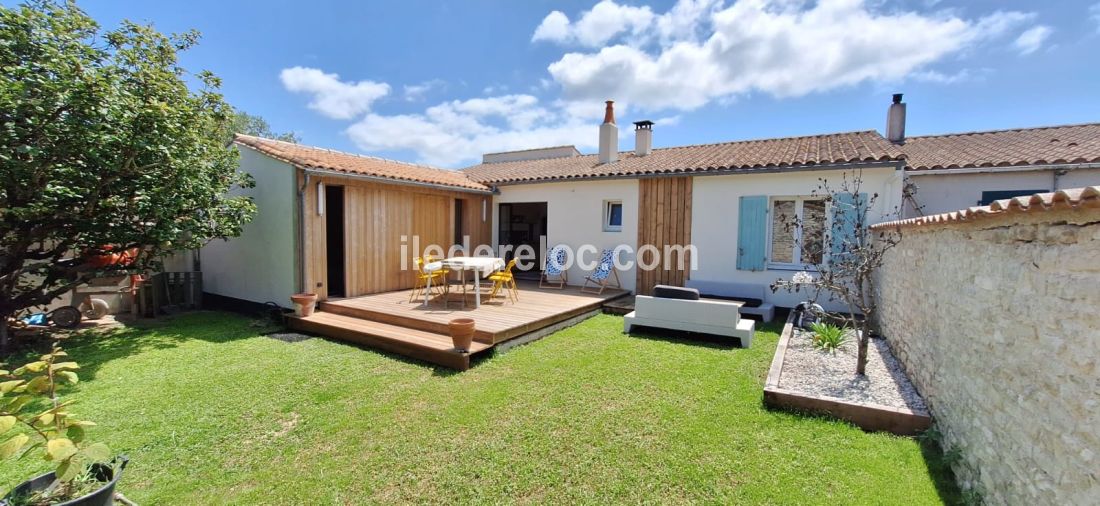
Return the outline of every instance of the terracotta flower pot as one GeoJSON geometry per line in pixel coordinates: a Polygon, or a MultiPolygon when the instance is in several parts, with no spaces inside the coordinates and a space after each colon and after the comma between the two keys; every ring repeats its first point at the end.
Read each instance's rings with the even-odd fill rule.
{"type": "Polygon", "coordinates": [[[455,349],[461,352],[467,352],[472,344],[475,327],[475,321],[471,318],[459,318],[451,320],[448,324],[449,333],[455,349]]]}
{"type": "Polygon", "coordinates": [[[299,293],[291,296],[291,299],[294,305],[295,314],[298,316],[307,317],[313,314],[317,299],[317,294],[313,293],[299,293]]]}

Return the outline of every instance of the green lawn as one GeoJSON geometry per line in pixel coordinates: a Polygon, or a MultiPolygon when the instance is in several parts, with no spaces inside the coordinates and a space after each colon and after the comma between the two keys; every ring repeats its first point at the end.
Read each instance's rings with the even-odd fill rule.
{"type": "MultiPolygon", "coordinates": [[[[348,504],[382,502],[476,502],[575,503],[637,502],[938,504],[956,502],[958,493],[935,453],[912,439],[868,433],[838,421],[763,409],[761,388],[777,341],[776,324],[763,328],[749,351],[692,341],[624,336],[620,317],[601,315],[569,329],[478,363],[470,371],[459,373],[320,338],[290,344],[263,336],[250,319],[205,311],[108,336],[83,336],[68,344],[70,355],[82,364],[82,383],[68,394],[79,401],[72,412],[99,423],[88,435],[133,458],[119,489],[140,504],[348,504]]],[[[4,491],[46,465],[30,458],[18,464],[3,463],[0,486],[4,491]]]]}

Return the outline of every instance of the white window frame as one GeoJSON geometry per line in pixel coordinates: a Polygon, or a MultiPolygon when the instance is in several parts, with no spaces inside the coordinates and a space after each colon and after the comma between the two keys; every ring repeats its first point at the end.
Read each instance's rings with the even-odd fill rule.
{"type": "Polygon", "coordinates": [[[616,225],[610,224],[611,212],[612,205],[618,205],[620,208],[620,220],[624,220],[625,216],[622,200],[603,200],[603,218],[602,223],[604,232],[622,232],[622,224],[616,225]]]}
{"type": "MultiPolygon", "coordinates": [[[[801,254],[802,226],[797,227],[794,232],[794,247],[792,253],[793,263],[772,261],[773,230],[774,220],[773,214],[776,201],[796,201],[796,217],[799,223],[802,222],[804,206],[803,201],[821,201],[826,199],[820,197],[797,195],[787,195],[785,196],[771,196],[768,203],[767,218],[766,250],[767,258],[766,267],[770,269],[779,270],[817,271],[812,264],[805,264],[801,262],[801,254]]],[[[832,203],[826,203],[825,210],[825,221],[824,225],[826,234],[822,237],[824,242],[827,238],[832,222],[832,203]]],[[[826,244],[822,244],[822,252],[823,258],[828,258],[829,252],[826,244]]]]}

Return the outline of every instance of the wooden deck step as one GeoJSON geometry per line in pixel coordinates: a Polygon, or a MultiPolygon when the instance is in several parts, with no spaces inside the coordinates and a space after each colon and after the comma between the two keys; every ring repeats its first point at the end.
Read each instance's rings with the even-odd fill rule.
{"type": "MultiPolygon", "coordinates": [[[[412,329],[429,333],[442,335],[447,332],[448,326],[446,321],[435,321],[421,318],[415,313],[416,303],[408,306],[415,309],[408,314],[388,308],[379,308],[355,306],[342,303],[325,301],[319,303],[319,310],[327,313],[340,315],[355,319],[362,319],[389,324],[397,327],[412,329]]],[[[475,341],[491,345],[493,341],[493,334],[481,328],[475,328],[475,341]]],[[[465,315],[454,315],[454,319],[465,315]]]]}
{"type": "Polygon", "coordinates": [[[629,295],[605,301],[602,306],[602,311],[607,314],[617,315],[622,316],[634,311],[635,298],[633,295],[629,295]]]}
{"type": "Polygon", "coordinates": [[[291,317],[288,324],[292,329],[314,333],[395,353],[456,369],[465,370],[470,367],[470,356],[491,349],[492,345],[474,341],[469,353],[460,353],[455,350],[448,335],[409,328],[323,311],[319,311],[308,317],[291,317]]]}
{"type": "Polygon", "coordinates": [[[475,341],[487,344],[497,344],[597,309],[605,302],[629,294],[625,291],[609,289],[600,295],[581,293],[577,287],[567,287],[561,290],[538,288],[536,283],[521,282],[519,288],[519,301],[514,303],[499,297],[491,301],[483,298],[481,308],[474,308],[472,295],[468,297],[468,304],[464,307],[457,300],[446,306],[436,296],[428,306],[423,306],[420,299],[409,303],[409,291],[383,293],[321,302],[319,308],[324,312],[375,321],[437,334],[447,334],[447,322],[452,318],[469,317],[476,319],[475,341]]]}

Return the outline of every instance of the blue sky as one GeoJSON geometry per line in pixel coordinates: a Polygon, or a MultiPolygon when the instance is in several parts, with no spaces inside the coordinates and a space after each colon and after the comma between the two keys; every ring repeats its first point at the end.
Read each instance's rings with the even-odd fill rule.
{"type": "Polygon", "coordinates": [[[264,2],[190,0],[186,2],[86,1],[78,3],[104,26],[113,27],[123,18],[155,24],[162,31],[200,30],[203,41],[182,58],[189,70],[209,69],[223,78],[226,98],[237,107],[266,118],[276,130],[297,132],[307,144],[457,168],[477,162],[481,153],[571,143],[585,152],[593,152],[604,99],[617,100],[622,149],[632,148],[631,120],[655,119],[654,147],[746,139],[883,128],[891,92],[906,93],[909,135],[1100,121],[1100,64],[1100,4],[1096,1],[1007,2],[932,0],[888,1],[833,0],[805,2],[787,0],[546,2],[542,1],[264,2]]]}

